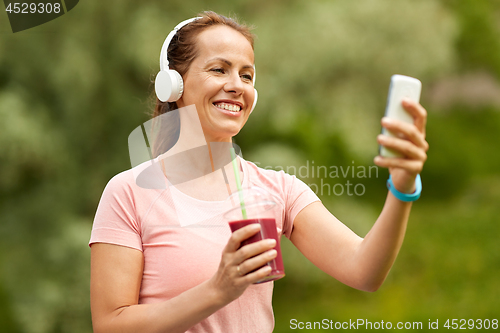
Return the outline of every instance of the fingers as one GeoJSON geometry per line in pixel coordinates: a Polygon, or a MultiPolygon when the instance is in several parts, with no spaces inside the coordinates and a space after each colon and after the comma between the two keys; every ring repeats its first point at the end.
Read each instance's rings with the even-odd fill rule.
{"type": "MultiPolygon", "coordinates": [[[[420,147],[427,151],[429,147],[428,143],[425,140],[425,135],[418,129],[416,125],[397,120],[384,117],[382,120],[382,126],[394,134],[399,138],[406,139],[412,142],[418,147],[420,147]]],[[[378,137],[384,137],[383,135],[378,137]]],[[[383,143],[379,142],[383,145],[383,143]]]]}
{"type": "MultiPolygon", "coordinates": [[[[427,152],[430,146],[425,139],[425,130],[427,115],[426,110],[418,103],[408,100],[403,100],[403,106],[413,117],[415,123],[411,124],[397,120],[384,117],[381,125],[396,136],[380,135],[377,138],[378,143],[401,153],[407,159],[414,160],[421,163],[422,167],[427,158],[427,152]]],[[[397,163],[386,161],[382,164],[382,158],[378,158],[375,163],[380,166],[397,163]]],[[[413,169],[419,163],[411,163],[413,169]]],[[[403,164],[408,165],[408,163],[403,164]]]]}
{"type": "Polygon", "coordinates": [[[413,175],[419,174],[423,168],[424,161],[420,160],[415,160],[400,158],[389,158],[378,156],[376,156],[374,160],[375,164],[381,167],[388,168],[397,168],[406,170],[413,175]]]}
{"type": "MultiPolygon", "coordinates": [[[[272,270],[271,266],[266,264],[277,256],[277,251],[273,249],[250,258],[244,261],[240,264],[236,266],[236,273],[238,278],[244,283],[248,284],[252,284],[262,279],[270,274],[272,270]]],[[[250,245],[245,245],[242,249],[249,246],[250,245]]]]}
{"type": "Polygon", "coordinates": [[[257,282],[269,274],[272,270],[270,266],[266,264],[277,256],[277,251],[273,249],[276,245],[276,240],[272,239],[265,239],[257,242],[245,245],[235,253],[235,257],[237,277],[241,278],[242,281],[249,284],[257,282]]]}
{"type": "Polygon", "coordinates": [[[273,249],[276,245],[276,239],[265,239],[254,243],[248,244],[244,246],[236,252],[236,260],[242,262],[248,259],[256,256],[266,251],[273,249]]]}
{"type": "Polygon", "coordinates": [[[424,161],[427,159],[426,151],[428,148],[428,144],[421,143],[420,142],[421,146],[419,146],[410,141],[398,138],[396,138],[384,135],[379,135],[377,138],[378,143],[386,147],[397,151],[403,154],[406,158],[419,160],[424,161]],[[425,148],[421,147],[424,146],[425,148]]]}
{"type": "MultiPolygon", "coordinates": [[[[248,259],[243,262],[239,265],[238,264],[239,270],[237,267],[237,273],[241,276],[246,275],[259,268],[266,268],[262,267],[277,256],[277,251],[273,249],[263,253],[259,255],[248,259]]],[[[270,266],[265,266],[268,267],[270,266]]]]}
{"type": "Polygon", "coordinates": [[[254,223],[241,228],[233,232],[226,246],[225,251],[228,252],[236,252],[240,246],[242,241],[249,238],[259,232],[261,228],[260,224],[254,223]]]}
{"type": "Polygon", "coordinates": [[[403,99],[402,104],[403,108],[409,113],[411,114],[414,120],[414,124],[417,128],[424,136],[425,138],[425,133],[427,117],[427,111],[418,103],[409,99],[403,99]]]}
{"type": "MultiPolygon", "coordinates": [[[[425,130],[427,118],[427,111],[418,103],[404,98],[402,104],[403,108],[413,117],[413,124],[397,120],[384,117],[382,120],[382,126],[395,136],[385,135],[379,135],[377,138],[378,143],[383,146],[389,148],[402,154],[404,158],[389,158],[378,156],[374,159],[374,163],[381,167],[389,168],[391,173],[397,169],[406,171],[405,174],[413,177],[403,177],[399,180],[403,179],[412,180],[416,174],[420,173],[427,158],[427,152],[430,146],[425,139],[425,130]]],[[[406,180],[400,182],[405,184],[406,180]]]]}
{"type": "Polygon", "coordinates": [[[272,249],[276,244],[276,240],[271,240],[267,239],[246,245],[237,250],[241,241],[256,233],[260,228],[247,226],[234,232],[231,237],[223,252],[219,268],[214,276],[211,278],[209,283],[213,285],[216,291],[224,302],[228,303],[239,297],[245,291],[248,286],[261,280],[270,274],[272,270],[271,266],[266,264],[277,256],[276,250],[272,249]]]}
{"type": "Polygon", "coordinates": [[[242,241],[246,240],[260,231],[260,224],[252,224],[241,228],[233,232],[223,253],[223,259],[224,265],[232,278],[239,280],[244,284],[251,284],[261,279],[270,273],[271,268],[265,264],[276,257],[277,253],[273,248],[276,247],[276,239],[264,239],[257,242],[251,243],[239,248],[242,241]]]}
{"type": "Polygon", "coordinates": [[[252,284],[261,280],[270,274],[272,270],[271,266],[267,265],[266,265],[253,272],[247,273],[246,275],[242,276],[242,280],[249,284],[252,284]]]}

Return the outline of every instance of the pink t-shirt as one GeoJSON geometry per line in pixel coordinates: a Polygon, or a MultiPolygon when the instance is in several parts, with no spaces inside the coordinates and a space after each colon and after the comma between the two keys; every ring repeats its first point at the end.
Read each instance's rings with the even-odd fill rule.
{"type": "MultiPolygon", "coordinates": [[[[144,268],[139,298],[139,304],[161,302],[172,298],[212,277],[218,269],[222,252],[231,234],[230,228],[221,216],[227,209],[227,203],[218,201],[203,201],[189,197],[172,186],[162,189],[145,189],[137,186],[131,169],[117,175],[110,180],[103,193],[96,213],[89,245],[100,242],[121,245],[142,251],[144,256],[144,268]]],[[[272,332],[274,327],[274,317],[272,307],[273,281],[248,287],[243,295],[187,331],[191,333],[209,333],[236,332],[241,333],[272,332]]],[[[302,181],[281,171],[267,170],[258,167],[253,163],[240,159],[243,172],[243,187],[257,186],[266,189],[280,202],[282,209],[279,217],[276,221],[278,233],[290,237],[295,216],[305,207],[311,203],[319,200],[313,191],[302,181]]]]}

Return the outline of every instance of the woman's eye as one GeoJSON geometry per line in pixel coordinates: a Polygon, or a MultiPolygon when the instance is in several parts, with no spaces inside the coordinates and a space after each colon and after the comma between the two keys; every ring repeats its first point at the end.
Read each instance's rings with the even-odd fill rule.
{"type": "Polygon", "coordinates": [[[247,80],[251,80],[250,81],[252,80],[252,76],[249,74],[243,74],[242,77],[247,80]]]}
{"type": "Polygon", "coordinates": [[[224,69],[220,68],[215,68],[210,71],[212,71],[223,74],[224,73],[224,69]]]}

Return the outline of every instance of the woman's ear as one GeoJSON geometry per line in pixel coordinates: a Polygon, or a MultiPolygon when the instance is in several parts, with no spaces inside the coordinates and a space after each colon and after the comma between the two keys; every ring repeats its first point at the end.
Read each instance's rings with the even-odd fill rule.
{"type": "Polygon", "coordinates": [[[250,114],[252,113],[257,103],[258,95],[257,91],[254,87],[254,99],[253,104],[251,109],[250,114]]]}

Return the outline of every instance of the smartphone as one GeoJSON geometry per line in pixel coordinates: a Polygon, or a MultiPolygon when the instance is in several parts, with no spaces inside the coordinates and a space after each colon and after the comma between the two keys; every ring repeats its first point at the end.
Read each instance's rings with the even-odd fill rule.
{"type": "MultiPolygon", "coordinates": [[[[407,98],[417,102],[419,102],[421,91],[421,83],[418,79],[407,76],[399,75],[393,75],[391,79],[385,112],[385,117],[394,119],[410,123],[413,123],[413,117],[406,111],[402,108],[402,99],[407,98]]],[[[389,148],[379,145],[379,154],[384,157],[402,157],[403,155],[389,148]]],[[[393,137],[397,137],[397,135],[382,127],[382,134],[393,137]]]]}

